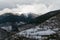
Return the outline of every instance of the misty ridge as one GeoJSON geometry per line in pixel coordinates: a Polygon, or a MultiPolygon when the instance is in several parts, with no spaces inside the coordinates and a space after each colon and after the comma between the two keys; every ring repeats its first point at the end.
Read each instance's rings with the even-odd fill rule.
{"type": "Polygon", "coordinates": [[[1,15],[0,16],[0,25],[1,23],[10,22],[21,22],[19,21],[23,22],[28,23],[32,21],[33,22],[35,20],[40,20],[41,21],[46,20],[48,20],[43,18],[48,18],[49,20],[49,17],[56,16],[54,15],[59,14],[60,10],[55,10],[57,11],[52,11],[39,16],[39,15],[33,13],[29,13],[26,17],[25,13],[24,13],[20,15],[16,15],[12,13],[5,13],[1,15]],[[41,20],[42,18],[44,20],[41,20]]]}
{"type": "Polygon", "coordinates": [[[10,22],[23,22],[28,23],[38,16],[37,14],[29,13],[28,16],[27,16],[23,14],[19,15],[16,15],[12,13],[5,13],[1,15],[0,16],[0,25],[1,23],[10,22]]]}
{"type": "Polygon", "coordinates": [[[28,16],[24,15],[25,14],[17,15],[16,15],[12,13],[5,13],[2,15],[0,15],[0,24],[7,23],[7,22],[12,24],[9,24],[13,26],[11,27],[16,30],[17,30],[17,24],[15,23],[20,23],[21,21],[23,25],[28,24],[32,24],[37,25],[42,23],[52,17],[58,14],[60,14],[60,10],[54,10],[56,11],[52,11],[44,14],[45,15],[39,15],[41,16],[31,13],[29,13],[28,16]]]}

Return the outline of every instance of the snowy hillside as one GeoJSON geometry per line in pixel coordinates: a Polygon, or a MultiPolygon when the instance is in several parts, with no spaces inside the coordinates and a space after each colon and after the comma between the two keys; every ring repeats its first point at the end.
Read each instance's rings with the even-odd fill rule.
{"type": "Polygon", "coordinates": [[[37,27],[38,28],[33,28],[22,31],[16,34],[22,36],[29,38],[32,38],[39,39],[43,36],[49,35],[56,34],[56,32],[50,29],[46,29],[37,27]]]}

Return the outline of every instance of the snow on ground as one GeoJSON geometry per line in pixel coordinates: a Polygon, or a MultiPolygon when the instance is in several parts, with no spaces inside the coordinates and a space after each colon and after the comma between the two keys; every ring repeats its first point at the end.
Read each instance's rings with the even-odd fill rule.
{"type": "Polygon", "coordinates": [[[9,32],[12,30],[12,26],[8,26],[6,27],[5,26],[1,27],[1,28],[9,32]]]}
{"type": "Polygon", "coordinates": [[[50,29],[46,29],[40,28],[30,28],[32,29],[25,30],[18,33],[18,35],[23,36],[29,38],[34,38],[38,39],[42,37],[41,36],[49,35],[53,34],[57,33],[56,32],[50,29]]]}

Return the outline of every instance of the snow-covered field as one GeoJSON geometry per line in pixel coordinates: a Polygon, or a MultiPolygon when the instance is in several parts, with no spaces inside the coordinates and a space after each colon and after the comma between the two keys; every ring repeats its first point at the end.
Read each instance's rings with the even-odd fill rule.
{"type": "Polygon", "coordinates": [[[46,36],[54,34],[56,34],[56,32],[50,29],[46,29],[37,27],[35,28],[33,28],[22,31],[18,33],[17,34],[17,35],[22,36],[29,38],[40,39],[43,37],[41,36],[46,36]]]}

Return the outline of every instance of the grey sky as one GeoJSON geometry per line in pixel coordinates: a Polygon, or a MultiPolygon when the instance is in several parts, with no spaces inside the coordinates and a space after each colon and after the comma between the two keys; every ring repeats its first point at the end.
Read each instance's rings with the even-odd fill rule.
{"type": "Polygon", "coordinates": [[[12,8],[16,7],[16,4],[24,5],[29,4],[38,3],[42,3],[47,5],[51,4],[49,5],[53,4],[56,5],[60,10],[60,0],[0,0],[0,10],[4,9],[5,8],[12,8]]]}

